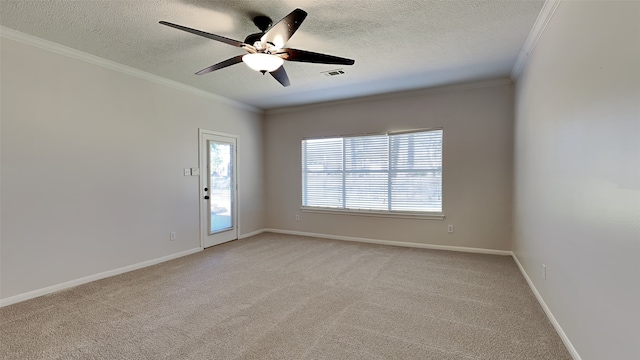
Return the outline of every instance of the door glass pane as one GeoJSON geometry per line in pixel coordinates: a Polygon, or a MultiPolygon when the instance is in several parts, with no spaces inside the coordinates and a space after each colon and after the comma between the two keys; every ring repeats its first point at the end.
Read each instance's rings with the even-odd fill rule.
{"type": "Polygon", "coordinates": [[[233,157],[233,145],[228,143],[209,141],[210,201],[210,233],[214,233],[233,228],[233,205],[234,201],[233,196],[233,157]]]}

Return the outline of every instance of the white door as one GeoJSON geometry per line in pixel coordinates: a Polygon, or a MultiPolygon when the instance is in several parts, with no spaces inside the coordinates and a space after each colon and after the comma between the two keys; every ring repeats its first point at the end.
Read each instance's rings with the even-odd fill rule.
{"type": "Polygon", "coordinates": [[[237,216],[236,153],[237,138],[232,135],[218,133],[200,129],[200,167],[201,171],[200,178],[200,194],[201,238],[201,243],[204,248],[237,239],[237,216]]]}

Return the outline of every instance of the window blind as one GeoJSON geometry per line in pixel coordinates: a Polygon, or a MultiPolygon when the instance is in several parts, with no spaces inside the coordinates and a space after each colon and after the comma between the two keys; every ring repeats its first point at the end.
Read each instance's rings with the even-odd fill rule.
{"type": "Polygon", "coordinates": [[[307,139],[302,141],[302,203],[303,207],[390,212],[442,212],[442,130],[430,130],[395,134],[317,139],[307,139]]]}

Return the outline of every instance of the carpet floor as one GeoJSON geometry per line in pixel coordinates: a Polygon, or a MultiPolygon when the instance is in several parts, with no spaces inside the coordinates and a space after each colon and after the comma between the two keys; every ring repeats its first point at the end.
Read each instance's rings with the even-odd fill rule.
{"type": "Polygon", "coordinates": [[[12,305],[0,308],[0,359],[369,359],[439,359],[572,359],[520,273],[512,257],[407,248],[265,233],[253,237],[216,246],[192,255],[12,305]]]}

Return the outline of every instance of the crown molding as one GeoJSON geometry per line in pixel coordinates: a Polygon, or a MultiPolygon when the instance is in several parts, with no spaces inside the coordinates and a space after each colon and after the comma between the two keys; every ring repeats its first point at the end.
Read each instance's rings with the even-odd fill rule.
{"type": "Polygon", "coordinates": [[[287,107],[268,109],[264,111],[264,115],[270,115],[310,110],[315,109],[331,107],[338,105],[344,105],[378,101],[392,100],[394,99],[446,93],[477,89],[500,86],[514,85],[510,78],[502,78],[449,85],[418,89],[373,95],[361,97],[302,105],[287,107]]]}
{"type": "Polygon", "coordinates": [[[0,36],[12,40],[65,56],[76,59],[122,73],[176,89],[219,102],[241,109],[257,113],[262,114],[263,110],[249,105],[178,82],[109,60],[74,49],[57,43],[46,40],[27,34],[2,26],[0,26],[0,36]]]}
{"type": "Polygon", "coordinates": [[[554,13],[561,1],[562,0],[546,0],[535,22],[533,27],[518,56],[511,72],[510,78],[515,82],[519,76],[535,46],[552,18],[554,13]]]}

